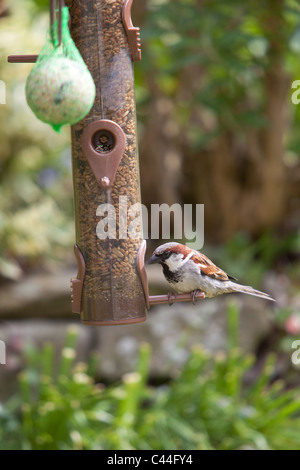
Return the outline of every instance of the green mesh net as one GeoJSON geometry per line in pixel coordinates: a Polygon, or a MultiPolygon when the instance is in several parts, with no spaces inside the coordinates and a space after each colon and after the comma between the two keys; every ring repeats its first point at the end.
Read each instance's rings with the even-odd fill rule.
{"type": "Polygon", "coordinates": [[[27,79],[26,84],[26,97],[28,105],[40,120],[51,125],[55,131],[59,132],[63,125],[73,125],[85,117],[89,112],[94,103],[95,95],[95,85],[92,77],[87,67],[73,41],[70,35],[68,26],[69,14],[68,7],[62,8],[62,20],[61,43],[59,46],[58,33],[58,23],[56,20],[49,31],[48,35],[47,42],[38,57],[37,61],[27,79]]]}

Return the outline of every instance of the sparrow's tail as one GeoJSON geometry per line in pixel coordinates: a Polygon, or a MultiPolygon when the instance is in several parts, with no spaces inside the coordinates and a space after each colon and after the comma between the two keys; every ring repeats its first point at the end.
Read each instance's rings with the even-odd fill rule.
{"type": "Polygon", "coordinates": [[[275,299],[268,294],[260,291],[256,290],[250,286],[246,286],[232,282],[230,282],[230,292],[238,292],[247,294],[263,298],[268,300],[275,301],[275,299]]]}

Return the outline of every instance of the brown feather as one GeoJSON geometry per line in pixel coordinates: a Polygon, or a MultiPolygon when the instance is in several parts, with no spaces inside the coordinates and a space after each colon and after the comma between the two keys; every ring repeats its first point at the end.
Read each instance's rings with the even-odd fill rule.
{"type": "Polygon", "coordinates": [[[200,268],[202,273],[211,277],[212,278],[223,281],[226,281],[230,279],[236,280],[236,279],[230,276],[225,272],[218,267],[208,258],[203,254],[199,252],[195,252],[195,253],[191,258],[195,263],[199,265],[200,268]]]}
{"type": "Polygon", "coordinates": [[[182,254],[184,258],[190,254],[191,250],[189,247],[179,244],[181,245],[176,245],[169,248],[168,249],[167,251],[171,253],[178,253],[182,254]]]}

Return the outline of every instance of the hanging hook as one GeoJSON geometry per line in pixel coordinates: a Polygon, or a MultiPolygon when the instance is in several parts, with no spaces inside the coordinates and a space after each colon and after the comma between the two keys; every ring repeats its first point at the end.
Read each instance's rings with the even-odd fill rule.
{"type": "MultiPolygon", "coordinates": [[[[11,55],[7,57],[9,63],[34,63],[38,60],[38,55],[11,55]]],[[[62,8],[66,6],[64,0],[58,0],[58,42],[59,40],[58,47],[61,43],[62,37],[62,8]]],[[[56,0],[50,0],[50,35],[54,44],[53,30],[52,25],[54,24],[56,15],[56,0]]]]}
{"type": "Polygon", "coordinates": [[[61,44],[62,36],[62,9],[65,5],[65,4],[64,0],[50,0],[50,29],[52,36],[52,41],[54,44],[53,29],[53,25],[56,20],[56,14],[57,12],[58,20],[58,46],[62,45],[61,44]],[[56,7],[56,3],[58,4],[58,8],[56,7]]]}

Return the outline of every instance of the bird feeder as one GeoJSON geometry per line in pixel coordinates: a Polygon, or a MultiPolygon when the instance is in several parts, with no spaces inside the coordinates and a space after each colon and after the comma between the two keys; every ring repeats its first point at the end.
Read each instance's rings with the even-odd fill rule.
{"type": "MultiPolygon", "coordinates": [[[[139,163],[137,145],[133,62],[141,59],[139,28],[132,26],[131,15],[132,0],[87,0],[80,2],[70,0],[65,2],[69,8],[70,18],[69,24],[72,37],[94,80],[96,87],[96,96],[93,107],[85,118],[71,127],[72,157],[76,235],[75,254],[78,265],[78,275],[71,280],[72,294],[72,311],[81,315],[81,321],[88,325],[117,325],[143,322],[146,318],[146,310],[152,304],[171,302],[169,296],[149,296],[147,278],[144,264],[146,243],[143,239],[141,213],[135,228],[134,237],[130,237],[127,230],[133,220],[131,209],[141,202],[140,191],[139,163]],[[103,235],[103,219],[113,231],[113,237],[103,235]]],[[[36,55],[24,56],[9,56],[8,62],[36,62],[36,55]]],[[[191,301],[190,294],[177,295],[173,301],[191,301]]],[[[64,2],[58,1],[58,24],[61,25],[61,12],[64,2]]],[[[51,21],[53,21],[54,1],[51,5],[51,21]]]]}
{"type": "Polygon", "coordinates": [[[77,242],[75,249],[79,263],[79,277],[72,281],[73,293],[73,310],[81,314],[82,322],[90,324],[116,324],[137,323],[145,320],[145,297],[136,265],[136,259],[143,240],[141,224],[137,229],[138,236],[134,239],[130,239],[126,229],[130,223],[127,213],[132,205],[140,202],[140,190],[137,147],[134,84],[132,61],[140,58],[138,29],[131,30],[130,9],[132,1],[114,0],[70,2],[71,34],[96,83],[97,91],[94,107],[85,119],[72,127],[72,148],[76,233],[77,242]],[[113,238],[101,239],[97,230],[100,219],[99,207],[104,209],[107,204],[108,217],[114,217],[111,221],[113,238]],[[121,217],[125,218],[121,228],[121,217]],[[121,207],[121,200],[126,207],[121,207]],[[114,210],[108,214],[112,206],[114,210]]]}

